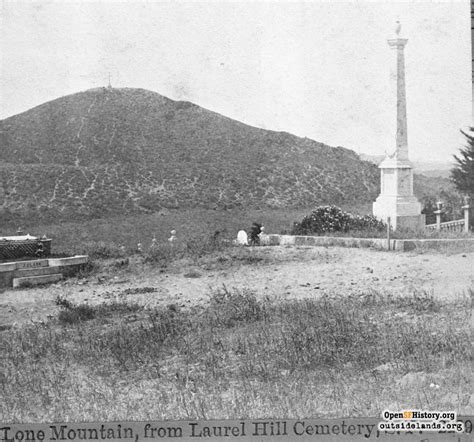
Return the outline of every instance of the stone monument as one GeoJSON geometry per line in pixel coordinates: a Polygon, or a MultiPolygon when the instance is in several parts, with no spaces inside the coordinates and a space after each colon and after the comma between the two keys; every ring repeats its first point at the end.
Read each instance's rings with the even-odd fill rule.
{"type": "Polygon", "coordinates": [[[424,224],[424,215],[421,215],[421,205],[413,193],[413,169],[408,157],[407,121],[406,106],[405,77],[404,49],[408,40],[400,37],[401,25],[397,21],[396,37],[387,41],[391,49],[396,49],[397,54],[396,69],[397,115],[396,151],[386,157],[379,166],[381,173],[381,193],[373,204],[373,215],[386,222],[390,219],[391,224],[394,230],[402,228],[420,229],[424,224]]]}

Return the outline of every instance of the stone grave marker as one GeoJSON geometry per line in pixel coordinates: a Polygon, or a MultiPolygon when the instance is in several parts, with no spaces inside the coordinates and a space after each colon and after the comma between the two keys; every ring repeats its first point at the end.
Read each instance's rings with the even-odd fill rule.
{"type": "Polygon", "coordinates": [[[240,230],[237,235],[237,244],[242,245],[248,245],[248,237],[246,231],[242,230],[240,230]]]}

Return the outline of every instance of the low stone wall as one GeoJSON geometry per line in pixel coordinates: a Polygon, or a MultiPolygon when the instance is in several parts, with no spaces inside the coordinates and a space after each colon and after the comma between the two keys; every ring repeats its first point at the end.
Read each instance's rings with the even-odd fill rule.
{"type": "MultiPolygon", "coordinates": [[[[260,236],[262,245],[283,245],[306,246],[336,246],[343,247],[372,248],[382,250],[388,250],[388,242],[386,238],[363,238],[341,237],[313,236],[279,235],[277,234],[265,234],[260,236]]],[[[474,238],[446,239],[394,239],[390,240],[390,250],[405,251],[414,250],[418,248],[427,249],[460,244],[468,242],[474,244],[474,238]]]]}
{"type": "MultiPolygon", "coordinates": [[[[271,234],[267,235],[261,235],[261,245],[284,245],[307,246],[331,246],[350,247],[365,248],[388,249],[388,244],[387,239],[381,238],[363,238],[341,237],[313,236],[280,235],[275,234],[271,234]]],[[[389,248],[394,249],[395,245],[395,240],[391,240],[389,248]]]]}
{"type": "Polygon", "coordinates": [[[472,244],[474,247],[474,238],[440,238],[436,239],[417,239],[395,240],[395,250],[404,251],[409,251],[417,249],[439,249],[444,246],[448,247],[451,246],[466,244],[472,244]]]}

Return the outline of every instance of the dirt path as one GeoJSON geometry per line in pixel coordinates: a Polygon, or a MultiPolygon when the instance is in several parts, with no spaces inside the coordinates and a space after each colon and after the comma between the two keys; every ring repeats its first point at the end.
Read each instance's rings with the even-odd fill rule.
{"type": "Polygon", "coordinates": [[[223,285],[229,288],[249,288],[261,295],[286,298],[299,298],[320,295],[324,293],[362,293],[372,289],[394,293],[406,294],[425,289],[438,298],[449,299],[466,291],[474,285],[474,253],[463,253],[446,256],[441,254],[417,254],[389,252],[350,248],[261,247],[246,251],[246,258],[239,261],[225,256],[214,259],[205,260],[198,265],[190,263],[176,265],[165,271],[158,268],[136,264],[119,271],[108,272],[85,280],[71,279],[48,287],[8,290],[0,293],[0,326],[6,326],[16,323],[43,321],[58,311],[54,301],[57,296],[65,296],[74,302],[87,302],[94,304],[116,299],[152,306],[163,304],[175,304],[183,307],[205,302],[209,293],[223,285]],[[155,289],[149,294],[145,288],[155,289]]]}

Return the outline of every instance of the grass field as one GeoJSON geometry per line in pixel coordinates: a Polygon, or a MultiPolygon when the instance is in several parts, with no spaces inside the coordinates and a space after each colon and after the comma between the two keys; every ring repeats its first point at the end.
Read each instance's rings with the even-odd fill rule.
{"type": "Polygon", "coordinates": [[[44,421],[207,419],[231,418],[377,416],[385,407],[397,410],[405,408],[459,410],[467,405],[473,388],[470,367],[469,329],[470,299],[461,297],[449,303],[437,301],[425,293],[399,298],[373,292],[351,297],[340,296],[292,301],[259,300],[251,290],[222,289],[209,294],[210,304],[185,311],[173,305],[160,309],[146,309],[134,304],[114,303],[95,307],[78,305],[59,299],[62,307],[57,317],[44,324],[13,329],[0,334],[3,401],[0,405],[0,421],[44,421]]]}
{"type": "MultiPolygon", "coordinates": [[[[266,208],[261,210],[255,209],[218,211],[205,209],[171,210],[165,215],[156,213],[84,220],[52,224],[36,224],[34,218],[21,226],[24,231],[33,235],[46,235],[53,239],[53,253],[58,255],[85,253],[94,257],[121,256],[121,246],[128,254],[136,251],[139,242],[144,250],[149,248],[155,236],[158,243],[165,245],[172,229],[177,230],[177,240],[182,243],[206,241],[219,231],[219,239],[235,240],[238,231],[243,229],[248,232],[253,222],[264,224],[266,233],[290,233],[295,221],[299,221],[312,210],[310,209],[287,210],[266,208]]],[[[428,231],[422,233],[406,231],[393,233],[392,238],[411,238],[415,237],[440,238],[464,237],[460,233],[428,231]]],[[[358,231],[343,233],[333,232],[328,236],[385,237],[386,232],[368,231],[358,231]]],[[[353,207],[343,207],[343,210],[357,214],[363,215],[371,212],[369,205],[353,207]]],[[[2,235],[15,234],[17,227],[11,225],[3,228],[2,235]]]]}
{"type": "MultiPolygon", "coordinates": [[[[253,418],[283,418],[361,416],[378,416],[383,409],[397,410],[406,408],[456,410],[461,413],[474,407],[470,331],[474,288],[464,295],[455,294],[439,299],[424,291],[411,291],[399,296],[366,288],[357,292],[333,291],[299,299],[281,299],[271,291],[259,292],[245,279],[246,288],[225,287],[207,290],[207,301],[184,307],[168,300],[160,306],[115,300],[100,303],[74,302],[60,296],[56,302],[59,312],[44,321],[14,326],[0,333],[0,396],[0,422],[15,422],[253,418]]],[[[269,272],[282,265],[286,255],[279,258],[268,248],[238,248],[225,241],[213,241],[213,232],[221,231],[223,238],[232,239],[240,228],[248,229],[254,220],[265,224],[267,232],[283,232],[309,212],[268,211],[220,212],[195,210],[187,212],[171,212],[167,215],[146,215],[36,227],[31,233],[52,235],[55,253],[95,253],[94,258],[121,257],[120,244],[130,253],[140,241],[147,250],[143,257],[134,258],[140,265],[116,260],[100,261],[86,282],[75,281],[63,291],[93,294],[103,282],[94,282],[98,271],[121,274],[123,292],[142,294],[151,288],[127,286],[127,279],[134,273],[145,275],[147,271],[167,274],[166,265],[175,260],[175,268],[169,270],[170,279],[181,267],[181,258],[197,258],[183,276],[187,281],[212,267],[212,273],[230,273],[242,267],[248,272],[269,272]],[[179,241],[171,246],[166,240],[172,228],[177,229],[179,241]],[[158,250],[148,250],[154,234],[159,241],[158,250]],[[255,252],[264,251],[265,260],[255,252]]],[[[321,286],[323,265],[334,266],[330,261],[334,256],[326,251],[319,257],[322,261],[302,263],[318,273],[321,286]]],[[[374,269],[362,267],[360,271],[373,276],[374,269]]],[[[159,290],[158,278],[153,276],[153,290],[159,290]]]]}
{"type": "MultiPolygon", "coordinates": [[[[207,238],[217,231],[221,233],[221,238],[235,239],[239,230],[249,230],[253,222],[258,222],[264,225],[267,232],[281,233],[290,231],[294,221],[299,220],[308,213],[310,209],[289,210],[277,209],[267,209],[261,210],[256,209],[238,210],[210,210],[206,209],[172,210],[168,211],[166,215],[154,214],[129,215],[121,217],[98,218],[90,220],[41,225],[36,224],[34,219],[21,226],[24,231],[34,235],[41,235],[45,234],[53,239],[54,253],[80,253],[87,252],[90,247],[94,248],[98,243],[117,248],[122,245],[129,251],[135,250],[138,243],[142,243],[144,247],[148,247],[155,236],[159,242],[166,241],[173,229],[177,230],[177,239],[184,240],[199,238],[207,238]]],[[[1,231],[3,235],[14,234],[18,226],[10,226],[1,231]]],[[[348,208],[356,213],[366,213],[365,207],[348,208]]]]}

